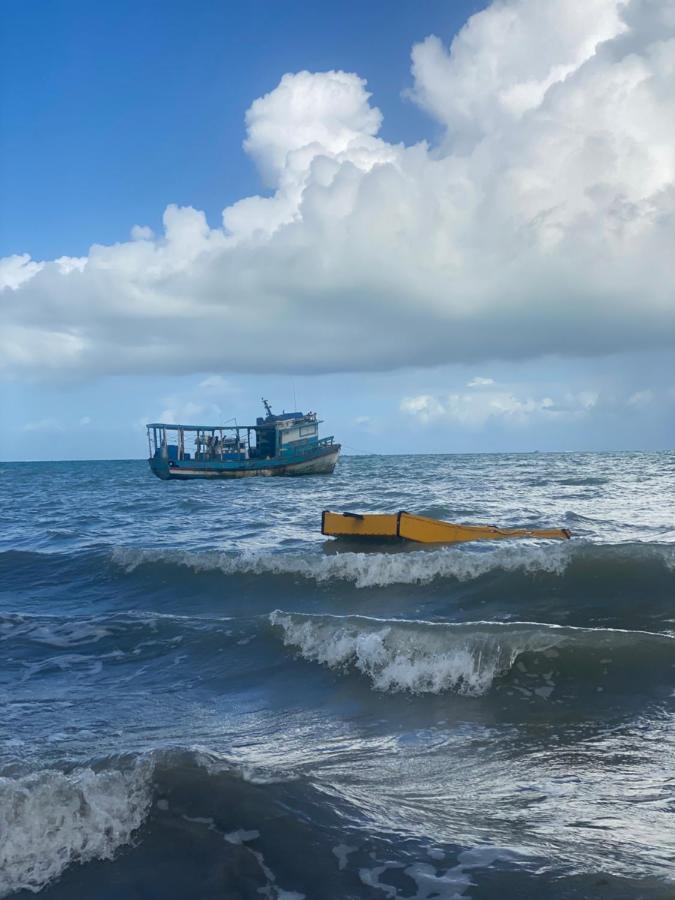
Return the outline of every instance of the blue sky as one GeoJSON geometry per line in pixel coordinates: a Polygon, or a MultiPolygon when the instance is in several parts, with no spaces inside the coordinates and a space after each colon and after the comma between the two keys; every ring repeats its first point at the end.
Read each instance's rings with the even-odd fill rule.
{"type": "Polygon", "coordinates": [[[92,242],[110,243],[127,238],[131,223],[142,221],[157,229],[167,202],[204,209],[210,222],[218,223],[223,207],[245,195],[258,193],[262,184],[254,165],[242,149],[245,113],[252,100],[273,89],[285,71],[343,69],[365,77],[384,114],[383,136],[392,141],[413,142],[436,132],[434,124],[411,102],[402,102],[401,92],[411,84],[409,56],[413,42],[434,32],[450,37],[482,3],[411,0],[327,3],[262,0],[242,2],[135,2],[120,0],[113,2],[11,0],[3,5],[1,41],[3,162],[0,178],[3,214],[0,223],[0,255],[29,251],[36,259],[85,254],[92,242]]]}
{"type": "Polygon", "coordinates": [[[675,130],[669,79],[666,5],[570,0],[508,0],[496,6],[471,2],[181,2],[5,2],[0,47],[0,263],[6,312],[0,390],[3,424],[0,455],[7,460],[143,456],[143,422],[162,417],[254,420],[263,393],[278,407],[315,407],[349,452],[393,452],[669,448],[675,437],[675,321],[672,261],[675,130]],[[645,78],[633,78],[637,59],[645,78]]]}

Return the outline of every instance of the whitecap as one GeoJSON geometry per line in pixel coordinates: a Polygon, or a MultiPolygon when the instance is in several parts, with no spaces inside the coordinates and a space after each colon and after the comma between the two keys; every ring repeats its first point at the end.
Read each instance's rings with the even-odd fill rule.
{"type": "Polygon", "coordinates": [[[109,770],[96,772],[90,768],[82,768],[66,774],[51,769],[18,778],[0,777],[0,832],[3,836],[0,846],[0,898],[21,890],[37,891],[61,875],[68,865],[98,859],[111,859],[119,848],[130,841],[134,832],[142,825],[150,806],[152,765],[143,760],[128,770],[109,770]]]}
{"type": "Polygon", "coordinates": [[[358,588],[379,587],[395,584],[426,584],[443,577],[467,582],[497,570],[508,572],[563,574],[571,559],[571,550],[567,544],[553,545],[549,542],[530,542],[516,546],[511,543],[490,547],[451,547],[395,553],[380,553],[347,552],[331,555],[312,553],[274,553],[263,551],[248,551],[236,554],[219,551],[205,552],[125,548],[114,548],[112,559],[129,573],[142,565],[157,563],[184,566],[196,572],[220,571],[225,574],[268,575],[299,577],[321,583],[336,580],[351,582],[358,588]]]}
{"type": "Polygon", "coordinates": [[[508,672],[520,654],[529,650],[543,651],[563,641],[566,633],[561,629],[529,623],[506,624],[485,622],[454,624],[441,624],[401,620],[382,620],[356,616],[348,617],[286,613],[277,610],[269,615],[271,624],[281,629],[284,643],[297,649],[304,658],[338,669],[354,668],[369,677],[375,689],[394,692],[437,693],[448,690],[467,695],[482,695],[490,689],[496,678],[508,672]]]}

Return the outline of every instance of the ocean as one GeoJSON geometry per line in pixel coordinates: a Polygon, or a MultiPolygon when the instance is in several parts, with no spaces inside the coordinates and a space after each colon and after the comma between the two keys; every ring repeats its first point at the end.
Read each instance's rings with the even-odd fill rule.
{"type": "Polygon", "coordinates": [[[0,896],[59,898],[203,898],[473,900],[675,898],[675,452],[344,457],[333,476],[183,483],[159,482],[142,461],[0,464],[0,896]],[[344,545],[319,534],[322,509],[389,512],[401,509],[455,521],[570,528],[574,539],[566,542],[523,540],[432,548],[344,545]]]}

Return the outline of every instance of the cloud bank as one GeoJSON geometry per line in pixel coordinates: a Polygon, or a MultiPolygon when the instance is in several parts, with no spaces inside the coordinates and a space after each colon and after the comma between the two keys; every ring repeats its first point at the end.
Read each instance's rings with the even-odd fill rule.
{"type": "Polygon", "coordinates": [[[404,398],[400,405],[401,411],[413,417],[423,424],[443,422],[468,428],[479,428],[491,421],[513,426],[519,426],[537,422],[549,424],[556,421],[573,421],[592,411],[598,403],[598,394],[592,391],[568,392],[561,397],[555,399],[550,396],[522,397],[508,389],[496,387],[476,394],[464,392],[452,393],[441,396],[422,394],[404,398]]]}
{"type": "Polygon", "coordinates": [[[222,227],[211,228],[199,210],[167,206],[162,236],[135,224],[130,241],[110,246],[93,245],[86,257],[39,261],[20,254],[0,260],[1,364],[12,373],[54,370],[67,373],[316,372],[394,369],[401,366],[535,357],[542,354],[588,355],[675,346],[675,0],[500,0],[470,19],[448,47],[433,36],[412,47],[412,99],[443,127],[438,145],[392,145],[377,137],[382,118],[360,77],[346,72],[291,73],[247,110],[245,146],[270,189],[269,195],[245,198],[224,210],[222,227]]]}

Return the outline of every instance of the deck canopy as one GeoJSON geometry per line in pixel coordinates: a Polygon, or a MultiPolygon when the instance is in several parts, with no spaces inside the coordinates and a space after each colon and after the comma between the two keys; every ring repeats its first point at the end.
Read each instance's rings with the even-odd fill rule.
{"type": "Polygon", "coordinates": [[[168,423],[147,423],[146,428],[153,429],[180,430],[186,432],[241,431],[248,429],[254,430],[256,429],[282,426],[285,421],[307,419],[322,425],[322,420],[318,420],[315,413],[302,413],[294,412],[268,416],[264,418],[259,418],[255,424],[215,425],[168,423]]]}
{"type": "Polygon", "coordinates": [[[237,426],[213,425],[187,425],[175,423],[148,423],[146,427],[170,430],[179,430],[191,432],[204,431],[208,432],[213,431],[230,430],[234,431],[257,427],[242,425],[237,426]]]}

